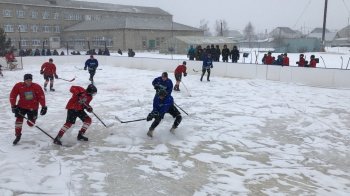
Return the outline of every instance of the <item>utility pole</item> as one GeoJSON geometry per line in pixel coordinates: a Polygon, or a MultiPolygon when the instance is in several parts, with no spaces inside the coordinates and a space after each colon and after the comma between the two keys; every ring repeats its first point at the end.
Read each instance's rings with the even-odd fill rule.
{"type": "Polygon", "coordinates": [[[321,50],[324,51],[325,51],[325,34],[326,26],[327,12],[328,0],[325,0],[324,15],[323,24],[322,39],[322,44],[321,48],[322,46],[321,50]]]}
{"type": "Polygon", "coordinates": [[[221,26],[221,30],[220,33],[221,31],[221,36],[223,36],[223,24],[222,20],[220,20],[221,26]]]}

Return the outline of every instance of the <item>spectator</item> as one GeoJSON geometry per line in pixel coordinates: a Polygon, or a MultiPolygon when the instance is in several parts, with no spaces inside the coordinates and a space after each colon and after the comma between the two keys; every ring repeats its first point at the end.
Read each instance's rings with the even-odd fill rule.
{"type": "Polygon", "coordinates": [[[60,55],[62,56],[65,55],[64,51],[61,51],[60,55]]]}
{"type": "Polygon", "coordinates": [[[103,51],[103,55],[108,56],[110,56],[110,52],[109,52],[108,48],[105,48],[104,53],[103,51]]]}
{"type": "Polygon", "coordinates": [[[228,49],[226,44],[225,44],[223,49],[222,50],[222,58],[223,62],[228,62],[228,57],[230,54],[230,50],[228,49]]]}
{"type": "Polygon", "coordinates": [[[195,50],[192,45],[191,45],[188,51],[187,56],[189,59],[190,60],[194,60],[195,56],[195,50]]]}
{"type": "Polygon", "coordinates": [[[272,65],[274,61],[274,57],[270,56],[273,54],[270,52],[269,51],[264,61],[264,64],[268,65],[272,65]]]}
{"type": "Polygon", "coordinates": [[[220,61],[221,51],[219,45],[216,45],[216,57],[215,61],[218,62],[220,61]]]}
{"type": "Polygon", "coordinates": [[[121,55],[123,54],[121,50],[119,48],[117,53],[121,55]]]}
{"type": "Polygon", "coordinates": [[[103,54],[101,49],[99,49],[97,54],[100,55],[102,55],[103,54]]]}
{"type": "Polygon", "coordinates": [[[304,54],[300,54],[299,59],[299,61],[295,63],[300,67],[305,67],[307,64],[304,58],[304,54]]]}
{"type": "Polygon", "coordinates": [[[232,63],[237,63],[240,57],[239,50],[238,51],[237,46],[233,46],[233,50],[231,51],[231,55],[232,63]]]}
{"type": "Polygon", "coordinates": [[[310,62],[309,67],[316,68],[317,62],[318,64],[316,57],[315,59],[315,55],[311,55],[310,58],[310,62]]]}
{"type": "Polygon", "coordinates": [[[134,57],[135,55],[135,51],[134,53],[133,49],[129,49],[128,52],[128,57],[134,57]]]}
{"type": "Polygon", "coordinates": [[[53,55],[57,56],[58,55],[59,55],[57,50],[56,49],[53,51],[53,55]]]}
{"type": "Polygon", "coordinates": [[[287,53],[284,53],[283,57],[283,61],[282,66],[289,66],[289,56],[288,58],[287,53]]]}
{"type": "Polygon", "coordinates": [[[198,45],[196,50],[195,53],[195,57],[197,61],[201,61],[203,58],[202,59],[204,51],[203,50],[201,46],[202,45],[198,45]]]}

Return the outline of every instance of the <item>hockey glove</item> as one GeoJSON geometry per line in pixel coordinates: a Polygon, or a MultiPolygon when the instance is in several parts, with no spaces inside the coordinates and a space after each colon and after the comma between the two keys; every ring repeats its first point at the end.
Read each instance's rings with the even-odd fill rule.
{"type": "Polygon", "coordinates": [[[45,72],[42,70],[40,70],[40,74],[43,74],[45,72]]]}
{"type": "Polygon", "coordinates": [[[213,68],[213,65],[209,66],[212,68],[213,68]]]}
{"type": "Polygon", "coordinates": [[[45,106],[43,107],[42,108],[40,112],[40,115],[45,115],[47,112],[47,106],[45,106]]]}
{"type": "Polygon", "coordinates": [[[19,107],[16,105],[15,105],[11,107],[12,111],[15,115],[16,116],[18,116],[19,112],[19,107]]]}
{"type": "Polygon", "coordinates": [[[58,75],[56,73],[55,75],[55,79],[58,79],[58,75]]]}
{"type": "Polygon", "coordinates": [[[87,106],[84,108],[88,111],[86,112],[92,113],[93,112],[93,108],[91,106],[87,106]]]}
{"type": "Polygon", "coordinates": [[[184,77],[188,76],[187,75],[187,73],[184,73],[184,77]]]}
{"type": "Polygon", "coordinates": [[[147,121],[151,121],[153,118],[153,117],[152,113],[149,113],[146,119],[147,121]]]}
{"type": "Polygon", "coordinates": [[[86,66],[85,68],[84,66],[84,70],[87,70],[86,66]]]}

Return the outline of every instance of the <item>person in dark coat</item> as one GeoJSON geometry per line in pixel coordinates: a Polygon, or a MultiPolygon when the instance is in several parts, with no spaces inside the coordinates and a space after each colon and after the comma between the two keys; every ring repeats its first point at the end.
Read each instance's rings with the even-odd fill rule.
{"type": "Polygon", "coordinates": [[[228,62],[228,58],[230,55],[230,50],[228,49],[226,44],[225,44],[223,49],[222,50],[222,58],[223,62],[228,62]]]}
{"type": "Polygon", "coordinates": [[[237,63],[240,57],[239,50],[238,51],[237,46],[234,46],[232,52],[231,50],[231,55],[232,63],[237,63]]]}

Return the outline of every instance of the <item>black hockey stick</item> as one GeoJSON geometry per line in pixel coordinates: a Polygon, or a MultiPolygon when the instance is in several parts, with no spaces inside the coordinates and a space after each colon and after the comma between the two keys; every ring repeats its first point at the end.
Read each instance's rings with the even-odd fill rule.
{"type": "Polygon", "coordinates": [[[17,113],[24,118],[29,122],[34,125],[35,125],[36,129],[37,128],[49,137],[53,140],[55,140],[53,137],[41,128],[38,126],[33,122],[26,117],[20,113],[17,113]]]}
{"type": "MultiPolygon", "coordinates": [[[[106,128],[112,127],[114,124],[113,123],[107,126],[100,118],[97,114],[92,111],[90,112],[102,123],[105,127],[106,128]]],[[[89,108],[88,104],[87,106],[85,102],[84,105],[86,108],[89,108]]]]}
{"type": "Polygon", "coordinates": [[[199,70],[197,70],[193,69],[194,72],[199,72],[199,70]]]}
{"type": "Polygon", "coordinates": [[[176,106],[181,110],[187,115],[190,115],[185,111],[178,105],[174,102],[175,107],[176,106]]]}
{"type": "MultiPolygon", "coordinates": [[[[74,67],[79,70],[84,70],[84,68],[80,68],[76,66],[74,67]]],[[[98,68],[95,70],[102,70],[102,68],[98,68]]]]}
{"type": "Polygon", "coordinates": [[[127,123],[141,121],[148,119],[146,118],[138,119],[134,120],[124,121],[121,120],[116,116],[115,115],[115,119],[119,121],[121,123],[127,123]]]}
{"type": "Polygon", "coordinates": [[[63,80],[69,82],[71,82],[75,80],[75,76],[74,78],[70,80],[58,77],[57,79],[63,80]]]}

